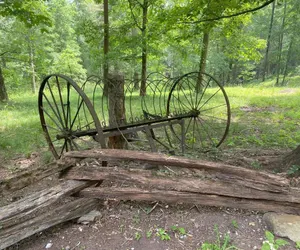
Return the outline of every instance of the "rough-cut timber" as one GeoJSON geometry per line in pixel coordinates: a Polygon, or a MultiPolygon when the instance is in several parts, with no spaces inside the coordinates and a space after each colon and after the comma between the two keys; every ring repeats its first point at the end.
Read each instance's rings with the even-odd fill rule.
{"type": "Polygon", "coordinates": [[[55,174],[68,168],[71,166],[75,165],[75,160],[73,159],[65,159],[63,162],[59,161],[42,166],[31,167],[30,169],[26,169],[0,181],[0,195],[2,195],[6,192],[15,191],[23,188],[34,183],[54,174],[55,174]]]}
{"type": "Polygon", "coordinates": [[[21,223],[26,220],[30,219],[35,216],[35,213],[40,210],[47,207],[56,202],[63,197],[71,195],[86,187],[90,186],[94,182],[77,181],[73,180],[69,180],[62,183],[56,186],[42,190],[43,191],[36,192],[18,201],[6,206],[0,208],[0,224],[2,229],[21,223]]]}
{"type": "Polygon", "coordinates": [[[277,188],[273,188],[269,183],[258,185],[251,180],[235,181],[222,180],[214,178],[202,177],[168,176],[157,176],[156,174],[146,170],[128,170],[117,168],[107,167],[109,168],[103,168],[95,166],[83,167],[70,169],[65,178],[69,179],[84,180],[102,180],[119,181],[125,184],[138,184],[150,189],[154,188],[161,190],[173,190],[177,191],[203,194],[237,198],[260,200],[265,201],[265,200],[282,202],[299,203],[300,206],[300,189],[295,188],[283,189],[279,192],[277,188]]]}
{"type": "Polygon", "coordinates": [[[64,157],[85,158],[99,158],[103,160],[109,160],[111,159],[140,161],[152,164],[172,166],[181,167],[192,169],[200,169],[204,170],[208,172],[219,173],[223,175],[223,178],[230,180],[234,176],[237,180],[237,177],[242,180],[251,180],[255,183],[267,184],[267,183],[275,187],[288,187],[289,183],[287,179],[276,175],[238,167],[219,163],[200,160],[194,160],[180,157],[170,156],[158,153],[150,153],[146,152],[125,150],[111,149],[99,149],[95,150],[77,151],[67,152],[64,157]]]}
{"type": "Polygon", "coordinates": [[[2,228],[0,231],[0,249],[3,249],[16,243],[34,234],[42,231],[53,226],[79,217],[86,213],[87,213],[94,209],[98,204],[97,200],[91,199],[77,199],[77,200],[69,202],[52,210],[46,212],[41,215],[30,220],[25,221],[12,227],[6,228],[2,228]]]}
{"type": "Polygon", "coordinates": [[[163,191],[154,189],[150,190],[141,189],[137,188],[113,188],[87,188],[79,192],[79,196],[83,197],[96,198],[102,199],[111,198],[121,200],[150,201],[159,201],[171,203],[187,203],[211,206],[218,206],[231,207],[245,209],[251,209],[261,211],[272,211],[286,213],[300,214],[300,203],[279,202],[267,200],[245,199],[237,198],[215,195],[211,195],[195,193],[172,191],[163,191]]]}

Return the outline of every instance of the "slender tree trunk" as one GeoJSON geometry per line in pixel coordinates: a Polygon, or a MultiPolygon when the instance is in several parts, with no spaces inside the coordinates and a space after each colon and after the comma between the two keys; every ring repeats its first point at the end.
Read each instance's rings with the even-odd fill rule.
{"type": "Polygon", "coordinates": [[[292,37],[290,42],[289,44],[288,51],[287,55],[286,62],[283,74],[283,77],[281,85],[283,86],[285,83],[285,79],[288,72],[288,65],[290,60],[292,47],[293,43],[294,37],[292,37]]]}
{"type": "Polygon", "coordinates": [[[149,7],[148,0],[144,0],[143,7],[143,15],[142,32],[142,64],[141,79],[140,96],[145,96],[146,94],[146,86],[147,68],[147,34],[148,8],[149,7]]]}
{"type": "Polygon", "coordinates": [[[31,76],[32,92],[32,93],[36,93],[36,75],[35,71],[34,56],[34,50],[30,41],[29,42],[29,56],[30,60],[31,76]]]}
{"type": "Polygon", "coordinates": [[[134,84],[134,89],[137,90],[139,89],[139,76],[138,72],[135,71],[134,74],[133,78],[134,84]]]}
{"type": "Polygon", "coordinates": [[[266,51],[264,61],[262,76],[262,81],[266,81],[265,80],[266,75],[268,75],[268,58],[270,47],[271,36],[272,32],[273,24],[275,9],[275,0],[272,4],[271,20],[270,21],[269,29],[267,41],[266,51]]]}
{"type": "Polygon", "coordinates": [[[104,54],[103,73],[103,82],[104,84],[103,95],[107,97],[108,95],[108,83],[109,65],[108,59],[109,45],[109,23],[108,4],[108,0],[104,0],[103,4],[104,14],[104,44],[103,48],[104,54]]]}
{"type": "Polygon", "coordinates": [[[277,74],[276,81],[275,85],[277,86],[279,85],[279,81],[281,69],[281,65],[282,51],[283,44],[284,30],[286,14],[286,9],[287,5],[286,0],[284,2],[284,11],[282,21],[280,33],[279,38],[278,58],[277,67],[277,74]]]}
{"type": "Polygon", "coordinates": [[[201,91],[202,88],[201,87],[203,77],[203,73],[205,73],[206,69],[206,63],[208,51],[209,41],[209,31],[205,31],[204,36],[203,34],[202,48],[200,62],[199,72],[198,77],[196,89],[197,92],[201,91]]]}
{"type": "Polygon", "coordinates": [[[7,101],[8,99],[8,97],[5,85],[4,76],[3,76],[1,64],[0,65],[0,101],[3,102],[7,101]]]}

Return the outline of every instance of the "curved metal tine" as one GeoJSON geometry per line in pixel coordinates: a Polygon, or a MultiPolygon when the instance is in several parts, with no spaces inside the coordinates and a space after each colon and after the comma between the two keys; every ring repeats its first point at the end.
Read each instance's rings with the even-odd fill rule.
{"type": "Polygon", "coordinates": [[[156,103],[157,90],[159,82],[160,81],[155,81],[153,85],[153,98],[152,96],[153,102],[154,114],[157,115],[159,115],[158,111],[157,113],[156,105],[157,101],[156,103]]]}
{"type": "Polygon", "coordinates": [[[55,106],[57,110],[57,114],[59,115],[59,119],[62,125],[64,126],[63,120],[61,116],[59,108],[53,93],[52,89],[48,80],[47,81],[47,86],[49,90],[55,106]]]}
{"type": "Polygon", "coordinates": [[[197,100],[196,109],[198,109],[201,102],[208,87],[209,86],[212,79],[210,76],[208,82],[206,79],[206,84],[204,90],[203,90],[200,98],[198,102],[197,100]]]}
{"type": "Polygon", "coordinates": [[[159,98],[158,102],[159,104],[160,114],[158,115],[163,116],[164,116],[165,112],[166,114],[165,109],[166,107],[163,102],[164,100],[164,93],[165,95],[163,88],[164,90],[165,83],[164,79],[160,79],[159,84],[158,82],[159,91],[158,89],[159,98]]]}
{"type": "MultiPolygon", "coordinates": [[[[125,116],[126,118],[126,122],[125,120],[126,124],[128,119],[130,120],[130,118],[131,117],[133,117],[132,106],[133,105],[132,102],[133,95],[134,89],[134,82],[129,80],[125,80],[124,92],[125,92],[124,94],[125,98],[125,105],[127,104],[129,108],[129,114],[130,117],[129,117],[125,116]],[[126,99],[129,99],[128,104],[127,103],[126,99]],[[127,86],[126,83],[126,82],[128,82],[127,86]]],[[[125,111],[128,110],[126,107],[125,110],[125,111]]]]}
{"type": "Polygon", "coordinates": [[[65,123],[66,128],[68,127],[67,124],[68,126],[67,121],[68,123],[66,116],[64,108],[63,98],[62,97],[60,84],[58,80],[58,76],[55,76],[56,80],[56,82],[58,89],[60,99],[62,110],[65,123]]]}
{"type": "MultiPolygon", "coordinates": [[[[163,100],[163,105],[166,109],[167,105],[167,102],[170,90],[171,90],[172,86],[171,81],[172,83],[172,79],[171,78],[167,78],[166,76],[166,81],[164,85],[163,91],[164,95],[163,100]]],[[[165,109],[165,116],[167,112],[165,109]]]]}

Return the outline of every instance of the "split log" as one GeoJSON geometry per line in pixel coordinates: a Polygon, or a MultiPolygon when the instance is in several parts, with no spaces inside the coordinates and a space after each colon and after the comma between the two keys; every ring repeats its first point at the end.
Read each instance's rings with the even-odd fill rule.
{"type": "Polygon", "coordinates": [[[95,166],[83,167],[70,169],[64,178],[70,179],[83,180],[104,180],[119,181],[126,185],[126,180],[128,184],[138,184],[150,189],[171,190],[194,193],[199,193],[209,195],[216,195],[220,196],[238,198],[258,200],[266,200],[282,202],[299,203],[300,206],[300,189],[295,188],[283,189],[274,188],[269,184],[259,185],[251,183],[251,180],[235,181],[230,181],[215,179],[203,176],[203,178],[199,177],[173,176],[158,176],[151,172],[146,170],[128,170],[117,168],[103,168],[95,166]]]}
{"type": "Polygon", "coordinates": [[[70,167],[71,166],[75,165],[75,160],[73,159],[64,159],[64,161],[63,162],[59,161],[42,166],[37,166],[29,168],[31,169],[26,169],[19,172],[6,178],[7,179],[0,180],[0,195],[2,195],[6,192],[14,191],[19,190],[36,182],[41,180],[49,176],[53,175],[70,167]]]}
{"type": "Polygon", "coordinates": [[[71,195],[86,187],[90,186],[94,182],[74,181],[69,180],[51,188],[48,188],[38,192],[32,194],[6,206],[0,208],[0,224],[2,229],[12,226],[16,224],[21,223],[26,220],[30,219],[35,216],[37,212],[53,204],[63,197],[71,195]]]}
{"type": "Polygon", "coordinates": [[[78,199],[58,207],[30,220],[27,220],[21,223],[9,228],[0,230],[0,249],[3,249],[12,245],[34,234],[42,231],[56,225],[79,217],[89,212],[97,207],[98,201],[93,199],[78,199]]]}
{"type": "Polygon", "coordinates": [[[147,190],[136,188],[110,188],[87,188],[79,192],[79,197],[84,197],[104,199],[130,200],[141,201],[158,201],[170,203],[180,203],[195,204],[211,206],[215,206],[230,207],[250,210],[265,211],[270,211],[295,214],[300,215],[300,204],[294,203],[270,201],[270,200],[243,199],[216,195],[206,195],[197,193],[193,193],[173,191],[147,190]]]}
{"type": "Polygon", "coordinates": [[[199,169],[204,170],[210,173],[220,173],[218,177],[230,180],[234,177],[243,180],[250,180],[254,183],[263,184],[270,184],[275,188],[276,186],[281,187],[289,187],[289,182],[286,178],[276,175],[238,167],[224,164],[222,163],[212,162],[200,160],[194,160],[181,157],[170,156],[158,153],[152,153],[146,152],[125,150],[111,149],[96,149],[98,150],[75,151],[67,152],[63,158],[63,160],[68,157],[79,158],[99,158],[102,160],[128,160],[144,162],[157,165],[164,165],[169,166],[182,167],[192,169],[199,169]]]}

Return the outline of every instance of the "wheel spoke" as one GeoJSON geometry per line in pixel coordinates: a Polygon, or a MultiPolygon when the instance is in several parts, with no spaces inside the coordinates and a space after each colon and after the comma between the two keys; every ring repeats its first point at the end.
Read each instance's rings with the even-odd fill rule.
{"type": "Polygon", "coordinates": [[[209,102],[221,89],[219,88],[212,96],[205,101],[199,109],[200,111],[201,109],[201,108],[209,102]]]}
{"type": "Polygon", "coordinates": [[[198,110],[200,109],[198,109],[200,104],[207,89],[210,83],[211,79],[210,77],[203,91],[202,92],[201,96],[199,100],[200,101],[195,102],[197,103],[196,106],[197,111],[198,110]]]}
{"type": "Polygon", "coordinates": [[[83,103],[83,99],[82,99],[79,106],[78,107],[77,111],[74,117],[70,127],[70,129],[71,131],[77,118],[80,110],[83,103]]]}
{"type": "Polygon", "coordinates": [[[65,112],[63,100],[61,92],[60,84],[59,83],[57,75],[56,78],[56,82],[59,94],[60,100],[61,105],[64,119],[66,128],[68,128],[68,126],[67,122],[68,122],[65,112]]]}
{"type": "Polygon", "coordinates": [[[62,122],[61,118],[56,112],[51,103],[45,94],[43,92],[43,96],[46,100],[50,108],[53,112],[56,117],[61,123],[62,126],[64,126],[63,122],[62,122]]]}
{"type": "Polygon", "coordinates": [[[200,113],[204,112],[218,108],[226,106],[226,104],[221,104],[223,105],[220,105],[209,108],[203,110],[199,110],[202,112],[200,113]]]}
{"type": "Polygon", "coordinates": [[[197,118],[198,121],[199,119],[200,124],[204,131],[207,135],[212,144],[212,145],[216,145],[215,144],[212,139],[209,133],[204,125],[201,120],[202,119],[197,118]]]}
{"type": "Polygon", "coordinates": [[[61,116],[59,108],[55,98],[51,87],[49,81],[47,81],[47,85],[49,90],[55,106],[57,110],[57,113],[59,117],[59,119],[62,125],[64,124],[63,121],[62,116],[61,116]]]}
{"type": "MultiPolygon", "coordinates": [[[[45,107],[41,107],[41,108],[44,112],[55,124],[61,131],[65,130],[54,120],[54,118],[51,117],[53,116],[50,116],[48,112],[43,108],[45,107]]],[[[44,125],[45,127],[45,124],[44,125]]]]}

